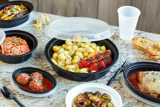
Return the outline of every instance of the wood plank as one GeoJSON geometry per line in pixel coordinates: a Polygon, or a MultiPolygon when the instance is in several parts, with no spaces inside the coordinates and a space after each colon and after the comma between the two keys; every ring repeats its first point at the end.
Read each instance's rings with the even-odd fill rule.
{"type": "Polygon", "coordinates": [[[37,11],[38,7],[37,6],[37,1],[39,0],[8,0],[11,1],[27,1],[33,4],[34,8],[33,11],[37,11]]]}
{"type": "Polygon", "coordinates": [[[7,0],[0,0],[0,4],[1,4],[9,1],[7,0]]]}
{"type": "Polygon", "coordinates": [[[144,0],[146,1],[142,0],[132,0],[131,5],[136,7],[140,9],[141,11],[141,13],[137,27],[137,29],[149,32],[158,33],[160,33],[160,10],[159,12],[160,8],[160,0],[144,0]]]}
{"type": "Polygon", "coordinates": [[[132,0],[99,0],[98,13],[98,19],[102,20],[106,22],[111,25],[115,25],[118,26],[118,16],[117,9],[122,6],[126,5],[130,5],[130,1],[132,0]]]}
{"type": "Polygon", "coordinates": [[[39,0],[39,4],[38,2],[39,6],[39,10],[37,11],[41,12],[54,14],[64,16],[66,16],[67,8],[67,0],[39,0]]]}
{"type": "Polygon", "coordinates": [[[88,17],[97,18],[98,6],[98,1],[100,0],[68,0],[67,9],[67,16],[70,17],[77,17],[75,16],[82,17],[88,17]]]}

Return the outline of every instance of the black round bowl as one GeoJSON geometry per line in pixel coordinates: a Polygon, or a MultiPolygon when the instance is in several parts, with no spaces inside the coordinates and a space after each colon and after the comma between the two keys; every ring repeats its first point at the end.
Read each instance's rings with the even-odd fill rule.
{"type": "Polygon", "coordinates": [[[100,45],[104,45],[106,48],[111,50],[112,54],[112,63],[106,68],[100,71],[92,73],[80,73],[70,72],[63,69],[54,64],[50,59],[51,59],[53,52],[52,47],[56,45],[60,46],[61,45],[65,43],[65,41],[61,40],[60,40],[53,38],[53,39],[49,41],[45,48],[45,54],[46,58],[51,65],[53,69],[58,75],[71,80],[80,81],[88,81],[95,80],[102,77],[103,76],[108,72],[110,68],[114,65],[117,60],[119,56],[119,53],[117,48],[113,42],[112,43],[109,39],[98,41],[93,42],[100,45]]]}
{"type": "Polygon", "coordinates": [[[15,84],[21,89],[28,92],[36,94],[43,94],[49,92],[54,89],[55,89],[55,88],[57,84],[56,80],[51,74],[47,72],[37,68],[27,67],[26,68],[22,68],[15,70],[12,74],[12,78],[15,84]],[[51,90],[45,91],[35,91],[27,89],[20,85],[16,80],[17,76],[22,73],[33,73],[34,72],[38,72],[42,74],[44,78],[50,81],[52,85],[53,86],[51,90]]]}
{"type": "Polygon", "coordinates": [[[0,20],[0,28],[7,28],[16,26],[21,24],[25,22],[29,19],[29,16],[33,9],[33,5],[29,2],[25,1],[10,1],[12,2],[8,2],[1,4],[0,5],[0,10],[4,8],[5,6],[12,5],[19,5],[24,4],[22,5],[26,6],[29,11],[29,13],[21,17],[11,20],[0,20]]]}
{"type": "Polygon", "coordinates": [[[22,55],[16,56],[11,56],[0,54],[0,60],[4,62],[14,64],[23,62],[29,59],[31,56],[33,52],[36,48],[38,44],[38,42],[36,38],[37,37],[35,37],[31,34],[27,32],[18,30],[12,30],[10,31],[6,31],[5,33],[7,38],[8,37],[13,36],[22,37],[20,38],[25,39],[29,46],[30,50],[31,51],[27,53],[22,55]]]}
{"type": "Polygon", "coordinates": [[[133,63],[126,67],[123,73],[125,79],[127,84],[132,91],[136,94],[140,96],[141,96],[141,97],[154,102],[159,103],[160,103],[160,99],[153,97],[141,91],[135,87],[129,82],[128,77],[132,74],[139,71],[153,71],[151,70],[156,71],[160,71],[160,64],[151,62],[136,62],[138,63],[133,63]]]}

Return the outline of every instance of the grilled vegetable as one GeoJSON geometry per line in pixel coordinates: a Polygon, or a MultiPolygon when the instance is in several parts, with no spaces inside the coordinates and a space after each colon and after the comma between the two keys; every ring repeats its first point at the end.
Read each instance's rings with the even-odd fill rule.
{"type": "Polygon", "coordinates": [[[114,104],[111,102],[109,102],[108,105],[108,107],[114,107],[114,104]]]}
{"type": "Polygon", "coordinates": [[[88,92],[86,92],[82,94],[81,92],[74,100],[74,102],[72,106],[73,107],[114,107],[114,105],[111,101],[111,99],[110,95],[104,93],[102,96],[101,93],[98,91],[94,92],[96,93],[88,92]]]}
{"type": "Polygon", "coordinates": [[[77,104],[82,103],[86,100],[87,100],[87,96],[85,96],[85,94],[80,93],[77,97],[76,99],[78,99],[74,102],[77,104]]]}
{"type": "Polygon", "coordinates": [[[91,104],[91,101],[89,100],[85,100],[83,104],[83,107],[87,106],[91,104]]]}
{"type": "Polygon", "coordinates": [[[99,97],[100,98],[101,97],[101,93],[98,91],[97,91],[93,94],[99,97]]]}
{"type": "Polygon", "coordinates": [[[18,18],[24,16],[24,15],[29,13],[28,9],[27,8],[27,7],[22,4],[20,5],[9,5],[5,7],[3,7],[5,8],[0,11],[0,20],[10,20],[18,18]]]}
{"type": "Polygon", "coordinates": [[[94,102],[98,102],[100,99],[98,96],[94,95],[93,95],[89,97],[89,101],[90,100],[94,102]]]}
{"type": "Polygon", "coordinates": [[[103,94],[102,97],[103,99],[111,101],[111,96],[107,94],[103,94]]]}
{"type": "Polygon", "coordinates": [[[107,102],[103,101],[100,107],[107,107],[108,106],[107,102]]]}

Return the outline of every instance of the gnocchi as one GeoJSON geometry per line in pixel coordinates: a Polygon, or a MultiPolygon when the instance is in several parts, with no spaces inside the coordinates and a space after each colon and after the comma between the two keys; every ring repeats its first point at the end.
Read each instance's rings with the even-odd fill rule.
{"type": "MultiPolygon", "coordinates": [[[[99,52],[103,52],[106,51],[106,47],[104,46],[99,46],[95,43],[92,43],[88,41],[86,42],[79,42],[73,41],[75,42],[69,41],[68,40],[61,46],[53,46],[52,49],[54,52],[52,55],[51,61],[56,65],[59,67],[71,72],[82,73],[88,73],[89,71],[89,69],[87,68],[80,68],[78,62],[84,58],[91,58],[89,57],[93,56],[99,52]]],[[[87,40],[89,39],[85,37],[81,38],[81,36],[77,35],[78,36],[74,36],[73,39],[80,40],[87,40]]],[[[96,71],[91,71],[94,72],[96,71]]]]}

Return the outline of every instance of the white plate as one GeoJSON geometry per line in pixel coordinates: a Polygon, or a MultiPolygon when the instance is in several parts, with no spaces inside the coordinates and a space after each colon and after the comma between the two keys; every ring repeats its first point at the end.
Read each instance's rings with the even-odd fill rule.
{"type": "Polygon", "coordinates": [[[37,97],[45,97],[51,95],[55,92],[56,88],[56,87],[51,91],[47,93],[43,94],[35,94],[24,91],[21,89],[13,82],[12,78],[11,76],[10,81],[11,85],[14,89],[20,93],[28,96],[37,97]]]}
{"type": "Polygon", "coordinates": [[[13,30],[21,28],[25,26],[31,22],[32,21],[33,13],[31,12],[29,16],[29,19],[25,22],[17,26],[8,28],[0,28],[0,30],[6,31],[9,30],[13,30]]]}
{"type": "Polygon", "coordinates": [[[122,72],[121,81],[123,86],[126,91],[131,95],[137,99],[148,104],[153,106],[160,107],[160,104],[158,103],[153,102],[141,97],[142,96],[139,96],[132,91],[127,85],[124,78],[123,74],[122,72]]]}
{"type": "Polygon", "coordinates": [[[122,101],[120,95],[112,88],[103,84],[95,83],[84,83],[86,84],[82,84],[75,87],[70,90],[67,95],[65,100],[66,106],[67,107],[72,107],[73,101],[73,100],[78,94],[83,93],[87,91],[90,92],[94,92],[99,91],[101,93],[105,93],[110,95],[112,99],[112,101],[111,101],[114,105],[116,107],[122,107],[122,101]]]}

